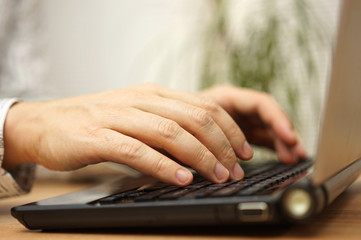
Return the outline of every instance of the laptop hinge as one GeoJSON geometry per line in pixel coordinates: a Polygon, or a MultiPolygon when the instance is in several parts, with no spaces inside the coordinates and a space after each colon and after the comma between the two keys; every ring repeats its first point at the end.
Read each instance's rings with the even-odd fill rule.
{"type": "Polygon", "coordinates": [[[361,158],[360,158],[334,176],[323,184],[323,188],[324,188],[327,194],[327,199],[329,205],[337,196],[338,196],[352,183],[356,180],[361,172],[361,158]]]}

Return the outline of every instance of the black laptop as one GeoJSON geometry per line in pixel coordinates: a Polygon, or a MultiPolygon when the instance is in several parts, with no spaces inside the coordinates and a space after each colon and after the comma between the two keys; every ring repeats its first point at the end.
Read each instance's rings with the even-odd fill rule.
{"type": "Polygon", "coordinates": [[[73,193],[16,207],[11,210],[12,215],[29,229],[46,229],[50,230],[69,229],[112,228],[166,226],[273,224],[306,221],[322,211],[338,196],[356,179],[361,171],[361,79],[361,27],[361,1],[343,1],[336,47],[324,114],[319,137],[318,150],[314,161],[309,159],[294,165],[284,165],[277,161],[272,161],[258,165],[248,164],[243,167],[246,174],[244,180],[215,184],[210,182],[195,174],[193,183],[185,187],[179,187],[161,183],[150,177],[116,179],[94,187],[73,193]]]}

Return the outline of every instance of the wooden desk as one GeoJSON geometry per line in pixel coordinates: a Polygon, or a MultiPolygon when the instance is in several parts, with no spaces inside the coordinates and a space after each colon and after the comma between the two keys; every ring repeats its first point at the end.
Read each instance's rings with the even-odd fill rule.
{"type": "Polygon", "coordinates": [[[25,228],[12,217],[9,212],[11,207],[33,201],[81,189],[88,186],[87,184],[79,184],[60,182],[45,183],[41,182],[36,183],[31,194],[22,197],[0,200],[0,239],[24,239],[28,240],[35,239],[39,240],[46,239],[65,239],[69,240],[74,239],[95,239],[99,240],[106,239],[205,239],[258,239],[262,238],[301,239],[305,238],[310,239],[361,239],[361,176],[357,181],[330,206],[325,212],[315,219],[306,224],[287,227],[222,227],[216,228],[212,227],[192,228],[181,229],[173,228],[152,229],[148,230],[142,229],[116,231],[92,232],[81,232],[61,233],[30,231],[25,228]]]}

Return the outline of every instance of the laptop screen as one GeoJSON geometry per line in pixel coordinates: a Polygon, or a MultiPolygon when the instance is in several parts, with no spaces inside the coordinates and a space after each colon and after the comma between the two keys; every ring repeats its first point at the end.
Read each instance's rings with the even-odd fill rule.
{"type": "Polygon", "coordinates": [[[319,185],[344,168],[361,157],[361,45],[361,29],[359,25],[361,22],[361,1],[344,1],[341,10],[336,46],[330,78],[327,100],[325,107],[320,136],[313,178],[313,182],[317,185],[319,185]]]}

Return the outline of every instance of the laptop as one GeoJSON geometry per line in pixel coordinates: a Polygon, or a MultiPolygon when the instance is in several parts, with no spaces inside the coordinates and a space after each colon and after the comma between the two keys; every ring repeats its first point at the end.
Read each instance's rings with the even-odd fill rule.
{"type": "Polygon", "coordinates": [[[294,223],[306,221],[323,211],[337,197],[358,177],[361,171],[361,48],[359,44],[361,40],[361,1],[343,1],[332,69],[328,86],[328,93],[319,135],[318,148],[315,159],[304,160],[295,165],[284,165],[276,160],[256,166],[249,164],[243,166],[246,174],[244,180],[215,184],[211,183],[195,174],[193,183],[186,187],[177,187],[158,182],[153,178],[146,176],[117,179],[80,191],[12,208],[11,214],[29,229],[57,230],[73,229],[143,227],[162,226],[172,226],[273,224],[294,223]]]}

